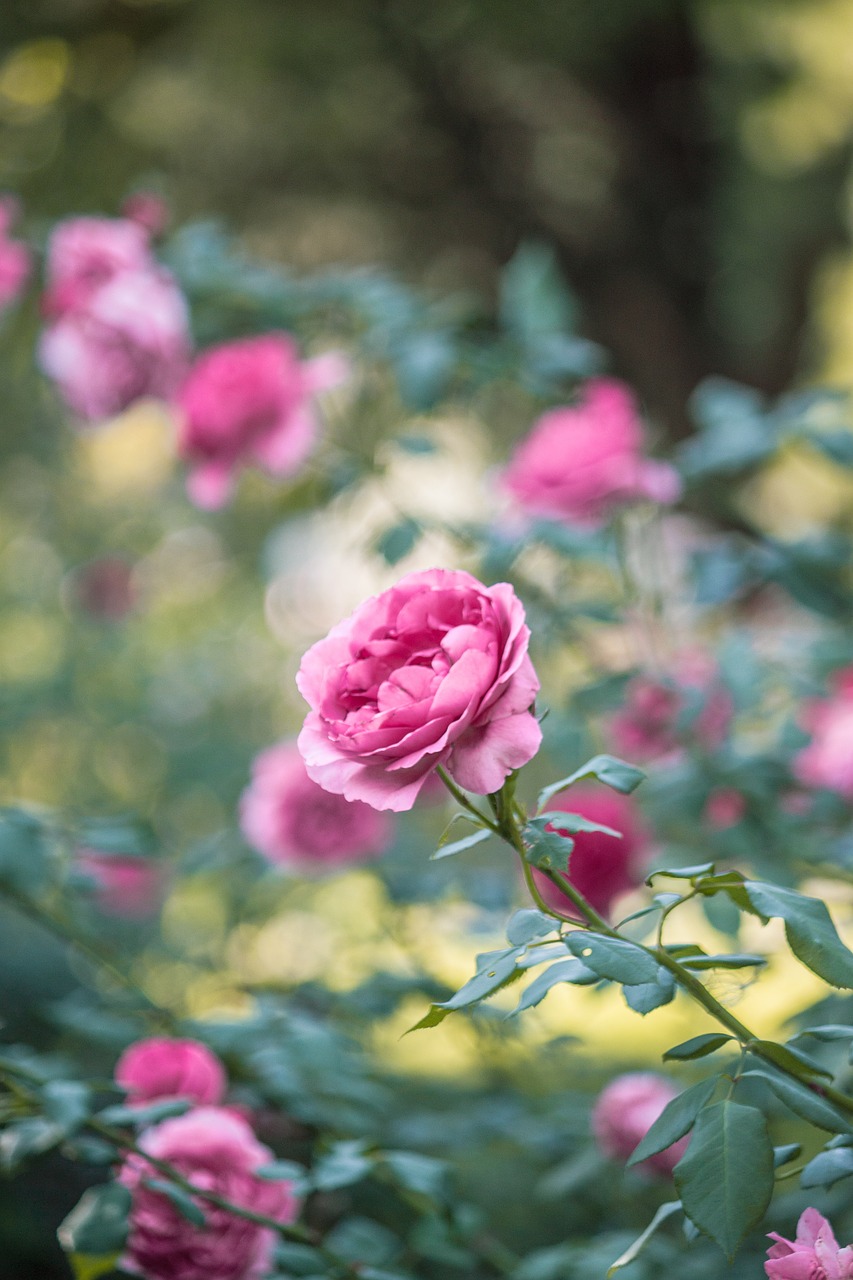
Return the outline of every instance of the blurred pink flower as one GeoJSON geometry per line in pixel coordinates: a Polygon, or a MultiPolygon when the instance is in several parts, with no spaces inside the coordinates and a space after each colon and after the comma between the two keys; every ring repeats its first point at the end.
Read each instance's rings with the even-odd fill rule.
{"type": "Polygon", "coordinates": [[[178,394],[178,451],[191,465],[187,488],[191,499],[202,508],[218,508],[229,499],[237,470],[252,463],[274,476],[290,476],[301,468],[314,447],[319,429],[313,400],[318,393],[341,383],[347,376],[348,364],[340,354],[332,353],[302,362],[294,342],[287,334],[277,333],[225,343],[209,348],[195,362],[178,394]]]}
{"type": "MultiPolygon", "coordinates": [[[[129,1234],[121,1266],[150,1280],[261,1280],[272,1268],[276,1231],[251,1222],[200,1198],[196,1202],[206,1218],[204,1227],[193,1225],[165,1195],[146,1184],[159,1176],[142,1154],[128,1154],[118,1178],[132,1193],[129,1234]]],[[[290,1182],[258,1178],[255,1170],[275,1160],[271,1149],[258,1142],[248,1124],[230,1109],[202,1107],[154,1126],[142,1133],[138,1144],[148,1156],[167,1162],[191,1183],[255,1213],[285,1224],[295,1221],[299,1205],[290,1182]]]]}
{"type": "Polygon", "coordinates": [[[184,298],[170,274],[161,268],[119,270],[98,286],[72,284],[68,295],[75,298],[42,333],[38,353],[43,370],[56,383],[66,403],[87,422],[96,422],[116,415],[144,396],[168,399],[175,392],[186,367],[189,350],[188,312],[184,298]]]}
{"type": "Polygon", "coordinates": [[[507,776],[535,756],[543,735],[532,710],[539,683],[528,654],[529,633],[522,604],[508,583],[485,586],[466,572],[434,568],[406,575],[388,590],[367,600],[304,654],[296,685],[311,708],[297,741],[310,776],[330,791],[367,802],[377,809],[409,810],[435,767],[441,764],[458,785],[482,796],[499,790],[507,776]]]}
{"type": "Polygon", "coordinates": [[[7,307],[16,301],[22,293],[30,274],[32,266],[32,257],[30,249],[24,242],[10,238],[8,233],[18,214],[18,204],[13,196],[0,196],[0,309],[7,307]]]}
{"type": "Polygon", "coordinates": [[[93,880],[95,884],[94,894],[97,905],[105,914],[128,919],[140,919],[154,914],[159,908],[163,888],[160,867],[147,857],[131,855],[117,855],[93,848],[81,847],[76,851],[75,862],[77,869],[93,880]]]}
{"type": "Polygon", "coordinates": [[[130,1103],[141,1104],[163,1099],[185,1098],[199,1105],[219,1104],[223,1099],[227,1083],[224,1067],[216,1055],[203,1043],[189,1039],[149,1038],[131,1044],[120,1057],[115,1068],[115,1082],[126,1090],[130,1103]]]}
{"type": "Polygon", "coordinates": [[[296,743],[285,742],[272,747],[258,755],[253,763],[251,784],[243,794],[240,806],[241,827],[248,842],[273,863],[305,872],[315,872],[360,862],[379,856],[389,845],[393,832],[392,823],[388,816],[359,801],[351,801],[326,791],[309,777],[296,743]]]}
{"type": "Polygon", "coordinates": [[[121,274],[153,271],[157,266],[151,255],[147,230],[136,221],[128,218],[78,217],[62,221],[55,228],[48,243],[46,266],[46,288],[42,305],[45,316],[53,322],[70,311],[79,311],[99,289],[121,274]]]}
{"type": "Polygon", "coordinates": [[[801,722],[812,735],[812,741],[796,754],[792,765],[794,776],[803,784],[836,792],[847,800],[853,800],[853,668],[847,668],[835,674],[829,698],[809,701],[802,709],[801,722]]]}
{"type": "Polygon", "coordinates": [[[102,556],[76,568],[70,578],[70,597],[82,611],[98,621],[119,622],[135,608],[137,597],[132,566],[120,556],[102,556]]]}
{"type": "MultiPolygon", "coordinates": [[[[570,857],[568,880],[599,913],[608,916],[613,901],[642,882],[646,862],[650,853],[649,838],[641,823],[636,804],[632,797],[619,794],[604,786],[578,785],[554,797],[548,804],[548,810],[575,813],[622,833],[622,839],[600,832],[580,832],[571,837],[575,841],[570,857]]],[[[546,902],[559,911],[573,913],[572,904],[556,885],[540,871],[533,869],[534,879],[546,902]]]]}
{"type": "Polygon", "coordinates": [[[704,816],[709,825],[718,829],[723,829],[736,825],[742,818],[746,810],[746,802],[743,794],[734,788],[726,787],[721,787],[713,790],[708,797],[705,805],[704,816]]]}
{"type": "Polygon", "coordinates": [[[136,223],[151,236],[160,236],[167,226],[169,219],[169,207],[165,199],[154,191],[140,190],[127,197],[122,206],[122,213],[124,217],[136,223]]]}
{"type": "Polygon", "coordinates": [[[724,740],[734,714],[734,706],[730,695],[720,682],[718,669],[712,657],[698,648],[680,653],[673,662],[670,679],[658,679],[640,674],[627,684],[622,707],[610,718],[608,728],[609,739],[616,752],[630,760],[646,761],[666,757],[691,742],[709,750],[719,747],[724,740]],[[691,702],[699,704],[695,714],[684,726],[680,721],[691,702]]]}
{"type": "Polygon", "coordinates": [[[578,403],[553,409],[542,416],[516,448],[503,477],[503,484],[526,514],[545,517],[584,527],[598,527],[619,507],[643,498],[666,505],[676,501],[682,487],[676,470],[668,464],[643,457],[643,426],[632,391],[624,384],[610,377],[589,380],[581,389],[578,403]]]}
{"type": "MultiPolygon", "coordinates": [[[[654,1073],[634,1072],[620,1075],[604,1088],[594,1105],[591,1118],[593,1133],[600,1150],[607,1156],[625,1162],[665,1108],[680,1091],[667,1079],[654,1073]]],[[[688,1147],[689,1137],[684,1137],[663,1151],[640,1163],[638,1169],[666,1176],[670,1175],[688,1147]]]]}
{"type": "Polygon", "coordinates": [[[773,1280],[853,1280],[853,1247],[839,1248],[830,1224],[816,1209],[809,1207],[801,1215],[798,1222],[796,1239],[792,1242],[773,1231],[768,1237],[776,1242],[768,1250],[768,1260],[764,1263],[766,1276],[773,1280]]]}

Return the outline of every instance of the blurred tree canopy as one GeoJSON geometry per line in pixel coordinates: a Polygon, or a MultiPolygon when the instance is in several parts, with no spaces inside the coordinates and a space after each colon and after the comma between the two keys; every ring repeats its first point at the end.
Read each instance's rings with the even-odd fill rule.
{"type": "Polygon", "coordinates": [[[853,104],[845,60],[853,18],[852,0],[613,0],[609,3],[485,0],[125,0],[5,0],[0,21],[0,185],[20,191],[31,213],[47,217],[76,210],[112,210],[144,174],[161,185],[181,219],[213,208],[235,223],[255,250],[294,264],[385,261],[436,290],[470,286],[490,295],[498,270],[524,236],[552,241],[579,300],[587,334],[613,351],[618,371],[633,380],[671,433],[685,432],[684,402],[698,379],[713,371],[777,393],[799,375],[826,370],[846,378],[849,230],[846,206],[853,104]]]}

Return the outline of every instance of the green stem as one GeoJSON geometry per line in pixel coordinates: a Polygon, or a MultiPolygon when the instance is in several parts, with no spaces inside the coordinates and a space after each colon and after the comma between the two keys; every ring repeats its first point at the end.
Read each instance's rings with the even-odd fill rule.
{"type": "MultiPolygon", "coordinates": [[[[633,945],[644,951],[672,974],[678,985],[734,1036],[745,1050],[766,1061],[774,1068],[811,1089],[813,1082],[805,1065],[801,1072],[792,1066],[779,1064],[761,1045],[761,1039],[720,1003],[702,983],[661,945],[651,947],[632,941],[633,945]]],[[[539,909],[556,918],[565,919],[543,904],[532,876],[532,871],[525,855],[524,839],[512,804],[500,805],[501,822],[498,834],[517,852],[521,860],[526,882],[539,909]]],[[[571,902],[589,929],[610,938],[621,939],[621,935],[607,923],[564,876],[552,870],[543,871],[571,902]]],[[[830,1085],[821,1084],[819,1090],[821,1095],[849,1114],[853,1114],[853,1099],[830,1085]]]]}
{"type": "Polygon", "coordinates": [[[466,795],[449,776],[442,766],[436,766],[436,772],[459,805],[477,818],[480,823],[494,832],[500,834],[499,827],[473,804],[466,795]]]}

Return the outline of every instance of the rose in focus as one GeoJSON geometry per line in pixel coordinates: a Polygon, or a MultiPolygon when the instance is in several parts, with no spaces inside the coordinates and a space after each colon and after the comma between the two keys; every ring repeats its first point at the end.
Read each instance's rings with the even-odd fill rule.
{"type": "Polygon", "coordinates": [[[188,482],[189,496],[200,508],[219,508],[229,498],[237,469],[253,463],[274,476],[288,476],[299,470],[317,442],[318,426],[314,400],[317,394],[338,384],[346,378],[347,366],[342,357],[333,353],[301,362],[294,341],[287,335],[278,333],[220,344],[203,353],[194,364],[178,395],[178,450],[191,466],[188,482]]]}
{"type": "Polygon", "coordinates": [[[204,1228],[190,1223],[166,1196],[145,1184],[159,1176],[145,1155],[170,1163],[189,1182],[234,1204],[286,1224],[294,1221],[299,1207],[290,1183],[260,1179],[255,1170],[274,1161],[273,1152],[257,1140],[247,1122],[229,1110],[202,1106],[178,1118],[167,1120],[143,1132],[138,1143],[144,1154],[129,1154],[118,1178],[132,1193],[130,1229],[122,1266],[151,1280],[258,1280],[270,1272],[276,1233],[272,1228],[260,1226],[199,1198],[196,1202],[206,1218],[204,1228]]]}
{"type": "Polygon", "coordinates": [[[853,801],[853,668],[846,668],[836,674],[832,682],[829,698],[812,700],[801,710],[801,723],[812,735],[811,742],[796,754],[793,764],[793,772],[798,781],[808,786],[834,791],[848,801],[853,801]]]}
{"type": "Polygon", "coordinates": [[[310,776],[326,789],[380,809],[409,810],[436,765],[442,765],[459,786],[480,795],[498,791],[509,773],[527,763],[540,747],[541,731],[532,709],[539,683],[528,655],[529,634],[522,605],[508,583],[487,587],[464,571],[432,569],[403,577],[393,588],[368,600],[305,654],[296,680],[310,708],[297,742],[310,776]]]}
{"type": "MultiPolygon", "coordinates": [[[[608,788],[590,785],[574,787],[552,798],[548,805],[549,810],[578,814],[591,821],[621,833],[621,838],[599,831],[581,832],[571,835],[574,843],[570,856],[567,880],[601,915],[608,916],[614,900],[641,883],[649,853],[649,838],[640,821],[635,801],[608,788]]],[[[574,909],[569,899],[543,872],[534,869],[533,874],[539,890],[548,905],[563,913],[574,914],[574,909]]]]}
{"type": "Polygon", "coordinates": [[[528,436],[518,445],[503,476],[503,484],[524,513],[589,528],[599,527],[617,508],[642,498],[667,505],[678,498],[681,486],[677,472],[670,465],[643,457],[643,426],[633,395],[627,386],[611,377],[587,381],[581,390],[578,404],[553,409],[538,419],[528,436]]]}
{"type": "Polygon", "coordinates": [[[187,1039],[163,1038],[149,1038],[131,1044],[118,1059],[114,1075],[117,1084],[126,1090],[131,1103],[142,1104],[168,1098],[185,1098],[199,1105],[219,1104],[224,1096],[227,1082],[224,1067],[215,1054],[203,1043],[187,1039]]]}
{"type": "Polygon", "coordinates": [[[241,828],[248,842],[274,864],[309,873],[359,862],[379,855],[388,847],[393,832],[388,816],[359,801],[349,801],[324,789],[310,778],[296,744],[285,742],[272,747],[260,754],[253,762],[251,783],[242,796],[240,807],[241,828]]]}
{"type": "MultiPolygon", "coordinates": [[[[591,1119],[593,1133],[599,1148],[607,1157],[624,1162],[629,1158],[642,1139],[678,1091],[668,1079],[651,1072],[633,1072],[620,1075],[604,1088],[595,1103],[591,1119]]],[[[641,1170],[669,1176],[687,1149],[689,1138],[685,1137],[636,1166],[641,1170]]]]}
{"type": "Polygon", "coordinates": [[[768,1258],[764,1265],[766,1276],[773,1280],[853,1280],[853,1246],[839,1247],[829,1222],[815,1209],[810,1207],[803,1212],[798,1221],[796,1239],[791,1241],[774,1232],[769,1236],[775,1242],[768,1250],[768,1258]]]}

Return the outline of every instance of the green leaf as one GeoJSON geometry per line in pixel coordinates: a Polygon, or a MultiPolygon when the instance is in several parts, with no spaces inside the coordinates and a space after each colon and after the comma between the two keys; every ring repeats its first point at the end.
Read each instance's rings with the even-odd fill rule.
{"type": "Polygon", "coordinates": [[[193,1225],[199,1228],[203,1228],[207,1225],[204,1211],[188,1192],[176,1184],[166,1179],[154,1178],[147,1178],[144,1183],[148,1188],[162,1195],[169,1200],[182,1216],[193,1225]]]}
{"type": "Polygon", "coordinates": [[[563,873],[567,872],[571,853],[574,847],[574,840],[557,832],[548,831],[536,825],[535,821],[526,824],[522,830],[525,858],[532,865],[542,870],[554,870],[563,873]]]}
{"type": "Polygon", "coordinates": [[[644,1015],[671,1002],[674,998],[676,989],[675,980],[666,968],[659,967],[656,982],[628,985],[623,985],[623,995],[629,1007],[640,1014],[644,1015]]]}
{"type": "Polygon", "coordinates": [[[801,1186],[806,1189],[817,1186],[828,1187],[845,1178],[853,1175],[853,1150],[849,1147],[839,1147],[822,1151],[808,1163],[802,1171],[800,1179],[801,1186]]]}
{"type": "Polygon", "coordinates": [[[57,1236],[61,1246],[66,1253],[89,1256],[115,1255],[123,1249],[129,1229],[128,1220],[132,1199],[130,1190],[120,1183],[112,1182],[86,1190],[76,1206],[58,1227],[57,1236]]]}
{"type": "Polygon", "coordinates": [[[278,1160],[259,1167],[254,1171],[256,1176],[268,1181],[285,1181],[302,1183],[309,1172],[304,1166],[294,1161],[278,1160]]]}
{"type": "Polygon", "coordinates": [[[714,1052],[725,1044],[733,1041],[734,1037],[724,1033],[710,1033],[696,1036],[669,1049],[662,1055],[663,1061],[674,1060],[691,1060],[704,1057],[714,1052]]]}
{"type": "Polygon", "coordinates": [[[522,949],[518,947],[514,947],[506,951],[488,953],[488,957],[484,957],[485,962],[475,975],[447,1001],[439,1003],[439,1007],[449,1010],[453,1010],[469,1006],[476,1003],[495,992],[507,982],[521,976],[523,971],[517,969],[517,961],[522,949]]]}
{"type": "Polygon", "coordinates": [[[98,1112],[96,1118],[103,1123],[111,1126],[148,1127],[165,1119],[183,1115],[195,1104],[189,1099],[174,1098],[164,1099],[144,1105],[136,1106],[121,1104],[110,1106],[98,1112]]]}
{"type": "Polygon", "coordinates": [[[760,967],[767,964],[767,958],[761,955],[748,953],[732,953],[727,954],[695,956],[685,958],[683,962],[686,967],[694,971],[724,969],[729,969],[733,970],[750,967],[760,967]]]}
{"type": "Polygon", "coordinates": [[[781,1101],[793,1112],[814,1125],[829,1132],[848,1134],[853,1133],[853,1124],[840,1110],[807,1085],[775,1073],[771,1070],[756,1068],[743,1073],[742,1078],[760,1078],[769,1086],[777,1097],[781,1101]]]}
{"type": "Polygon", "coordinates": [[[690,1131],[698,1115],[712,1097],[718,1082],[718,1076],[712,1076],[683,1091],[672,1100],[649,1129],[627,1161],[628,1166],[634,1165],[668,1148],[690,1131]]]}
{"type": "Polygon", "coordinates": [[[431,856],[431,860],[438,860],[452,856],[473,847],[489,838],[493,833],[488,829],[484,828],[458,840],[439,847],[431,856]]]}
{"type": "Polygon", "coordinates": [[[400,1242],[397,1236],[387,1228],[371,1219],[358,1216],[353,1216],[340,1220],[327,1235],[325,1241],[326,1248],[340,1257],[355,1264],[381,1265],[392,1260],[400,1251],[400,1242]]]}
{"type": "Polygon", "coordinates": [[[7,1173],[14,1171],[19,1164],[29,1156],[40,1154],[58,1145],[66,1136],[63,1126],[43,1116],[31,1116],[8,1125],[0,1134],[0,1167],[7,1173]]]}
{"type": "Polygon", "coordinates": [[[821,901],[775,885],[759,882],[746,882],[744,887],[752,909],[763,918],[778,917],[783,918],[787,938],[792,951],[810,969],[832,986],[843,988],[853,988],[853,954],[840,939],[825,904],[821,901]]]}
{"type": "Polygon", "coordinates": [[[599,832],[619,839],[623,838],[623,834],[613,828],[593,821],[580,814],[564,812],[557,810],[539,814],[532,820],[530,825],[546,823],[552,825],[556,830],[572,835],[582,832],[599,832]]]}
{"type": "Polygon", "coordinates": [[[680,879],[696,880],[713,874],[715,869],[715,863],[710,862],[679,868],[669,868],[656,870],[647,877],[646,883],[651,885],[656,878],[661,877],[680,879]]]}
{"type": "Polygon", "coordinates": [[[556,255],[551,247],[542,243],[525,241],[517,250],[504,269],[501,277],[499,310],[502,324],[525,344],[533,345],[547,335],[572,332],[575,315],[575,305],[562,280],[556,255]]]}
{"type": "Polygon", "coordinates": [[[352,1185],[360,1181],[372,1171],[373,1161],[364,1151],[365,1144],[359,1140],[345,1140],[335,1144],[332,1149],[321,1157],[311,1172],[311,1181],[318,1190],[329,1191],[352,1185]]]}
{"type": "Polygon", "coordinates": [[[559,923],[553,918],[535,909],[523,908],[515,912],[508,922],[506,934],[508,941],[514,946],[519,946],[555,931],[559,923]]]}
{"type": "Polygon", "coordinates": [[[53,1080],[44,1085],[42,1092],[45,1114],[63,1129],[66,1134],[71,1135],[85,1122],[89,1115],[90,1092],[86,1085],[78,1081],[68,1080],[53,1080]]]}
{"type": "Polygon", "coordinates": [[[682,1211],[682,1205],[680,1200],[663,1203],[657,1210],[650,1223],[641,1234],[614,1262],[609,1268],[606,1274],[608,1280],[617,1272],[632,1262],[637,1258],[648,1241],[661,1225],[677,1212],[682,1211]]]}
{"type": "Polygon", "coordinates": [[[569,934],[565,940],[569,950],[587,966],[601,977],[629,985],[657,984],[659,966],[654,957],[642,948],[626,940],[608,937],[578,930],[569,934]]]}
{"type": "Polygon", "coordinates": [[[393,566],[410,554],[416,545],[422,534],[422,527],[418,522],[410,517],[406,517],[383,532],[377,539],[374,545],[376,550],[383,558],[389,566],[393,566]]]}
{"type": "Polygon", "coordinates": [[[397,1183],[408,1191],[436,1200],[441,1199],[446,1189],[447,1173],[447,1165],[443,1161],[414,1152],[402,1151],[386,1151],[381,1154],[381,1162],[389,1169],[397,1183]]]}
{"type": "Polygon", "coordinates": [[[554,986],[563,983],[582,985],[589,985],[599,982],[599,976],[588,968],[578,959],[573,958],[559,961],[553,964],[528,985],[511,1015],[518,1014],[537,1005],[554,986]]]}
{"type": "Polygon", "coordinates": [[[431,1029],[441,1024],[450,1014],[451,1010],[434,1003],[430,1005],[427,1014],[405,1032],[402,1034],[407,1035],[415,1031],[422,1029],[431,1029]]]}
{"type": "Polygon", "coordinates": [[[544,788],[539,795],[537,805],[537,812],[543,810],[552,797],[580,780],[590,777],[595,777],[613,789],[625,794],[633,792],[647,775],[637,767],[610,755],[602,754],[592,758],[577,770],[563,779],[544,788]]]}
{"type": "Polygon", "coordinates": [[[825,1024],[812,1027],[807,1027],[793,1035],[789,1042],[791,1044],[804,1037],[812,1037],[820,1041],[829,1042],[839,1040],[848,1040],[853,1039],[853,1026],[838,1024],[825,1024]]]}
{"type": "Polygon", "coordinates": [[[790,1162],[798,1157],[802,1150],[801,1144],[797,1143],[792,1143],[774,1147],[774,1168],[779,1168],[790,1162]]]}
{"type": "Polygon", "coordinates": [[[697,1227],[715,1241],[731,1262],[744,1235],[760,1222],[771,1200],[773,1191],[773,1150],[764,1116],[759,1109],[724,1099],[703,1109],[697,1117],[689,1148],[674,1170],[674,1179],[686,1214],[697,1227]]]}
{"type": "Polygon", "coordinates": [[[322,1277],[328,1274],[325,1269],[326,1263],[320,1251],[306,1245],[279,1239],[275,1245],[275,1262],[286,1272],[288,1277],[322,1277]]]}

